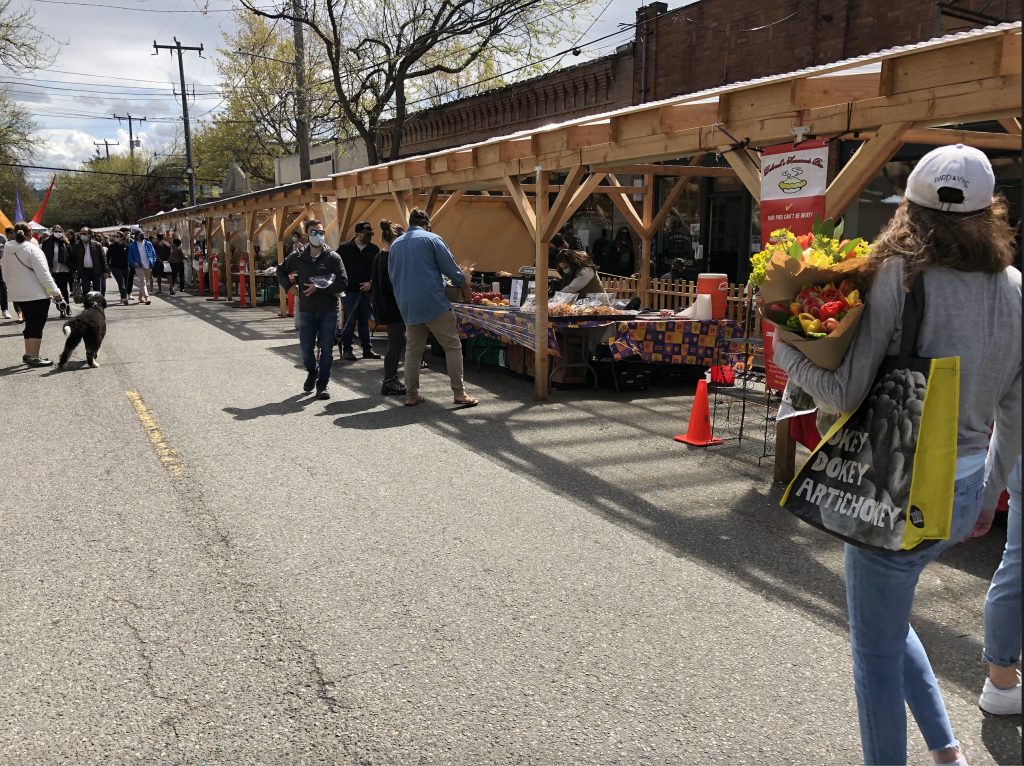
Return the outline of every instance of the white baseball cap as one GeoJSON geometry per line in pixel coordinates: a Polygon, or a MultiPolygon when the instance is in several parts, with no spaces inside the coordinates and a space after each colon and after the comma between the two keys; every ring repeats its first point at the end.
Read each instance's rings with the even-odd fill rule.
{"type": "Polygon", "coordinates": [[[908,178],[905,195],[908,200],[924,207],[945,212],[968,213],[979,211],[991,206],[995,183],[993,169],[986,155],[978,149],[961,144],[940,147],[926,154],[918,163],[908,178]]]}

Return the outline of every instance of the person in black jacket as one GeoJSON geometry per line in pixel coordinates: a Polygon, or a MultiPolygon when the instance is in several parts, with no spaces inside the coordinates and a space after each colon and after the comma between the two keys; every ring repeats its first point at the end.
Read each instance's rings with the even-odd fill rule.
{"type": "Polygon", "coordinates": [[[92,230],[88,227],[82,227],[79,233],[78,241],[72,247],[72,256],[74,264],[74,270],[81,283],[82,295],[93,290],[105,294],[105,279],[110,276],[101,244],[93,236],[92,230]]]}
{"type": "MultiPolygon", "coordinates": [[[[407,392],[405,387],[398,377],[398,369],[406,344],[405,324],[395,297],[388,270],[388,261],[389,251],[385,249],[380,251],[375,257],[371,276],[374,313],[376,321],[387,325],[388,341],[387,353],[384,358],[384,379],[381,390],[382,395],[404,396],[407,392]]],[[[387,219],[382,219],[380,225],[384,244],[387,248],[393,240],[402,234],[404,230],[387,219]]]]}
{"type": "Polygon", "coordinates": [[[70,316],[71,295],[70,288],[74,267],[70,246],[67,241],[62,227],[58,225],[53,227],[51,236],[40,245],[46,258],[48,267],[64,298],[64,304],[68,306],[68,311],[60,310],[61,317],[70,316]]]}
{"type": "Polygon", "coordinates": [[[129,266],[124,234],[119,231],[113,234],[107,251],[108,266],[117,284],[120,295],[122,305],[128,305],[131,286],[129,266]]]}
{"type": "Polygon", "coordinates": [[[380,359],[380,355],[373,352],[369,327],[369,320],[373,312],[371,301],[373,263],[380,249],[372,244],[373,226],[367,221],[359,221],[355,227],[355,238],[340,244],[338,253],[344,264],[352,289],[347,291],[343,299],[344,323],[341,335],[341,342],[344,359],[350,361],[358,359],[353,352],[354,333],[357,325],[364,359],[380,359]]]}
{"type": "Polygon", "coordinates": [[[330,399],[327,389],[333,360],[333,352],[338,320],[338,295],[348,287],[348,278],[341,257],[326,245],[323,223],[311,219],[305,225],[310,244],[300,251],[291,253],[277,268],[277,278],[283,290],[296,289],[300,298],[296,313],[298,322],[300,348],[307,376],[302,389],[307,392],[312,391],[315,385],[318,399],[330,399]],[[293,273],[297,275],[293,286],[289,276],[293,273]],[[316,358],[316,345],[319,344],[319,359],[316,358]]]}

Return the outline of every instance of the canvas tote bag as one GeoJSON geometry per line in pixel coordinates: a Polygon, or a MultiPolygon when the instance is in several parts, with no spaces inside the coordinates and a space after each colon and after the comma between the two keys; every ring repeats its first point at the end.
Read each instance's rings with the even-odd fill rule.
{"type": "Polygon", "coordinates": [[[857,546],[889,551],[905,551],[950,537],[956,468],[960,357],[930,359],[917,356],[917,340],[925,308],[924,281],[920,275],[904,300],[902,334],[898,356],[886,356],[866,397],[854,411],[843,414],[826,434],[786,490],[780,505],[806,522],[857,546]]]}

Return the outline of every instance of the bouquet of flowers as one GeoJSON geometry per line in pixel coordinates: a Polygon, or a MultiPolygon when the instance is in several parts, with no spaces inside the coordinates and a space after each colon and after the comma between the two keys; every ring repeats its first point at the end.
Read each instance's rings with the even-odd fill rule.
{"type": "Polygon", "coordinates": [[[837,369],[846,353],[863,310],[861,290],[864,286],[863,271],[871,250],[870,244],[861,239],[842,240],[842,223],[835,225],[830,219],[822,222],[816,220],[811,234],[797,236],[786,230],[773,231],[768,246],[751,258],[753,269],[750,281],[759,286],[765,308],[765,319],[776,325],[776,336],[798,350],[818,366],[831,370],[837,369]]]}

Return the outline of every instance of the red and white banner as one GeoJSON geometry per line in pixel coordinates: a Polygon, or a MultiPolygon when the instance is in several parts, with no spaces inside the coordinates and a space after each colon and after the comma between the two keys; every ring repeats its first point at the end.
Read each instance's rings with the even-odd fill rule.
{"type": "MultiPolygon", "coordinates": [[[[783,144],[764,148],[761,159],[761,191],[760,212],[762,247],[766,247],[772,231],[780,229],[788,229],[797,235],[811,233],[815,218],[824,219],[827,182],[828,148],[825,140],[810,140],[797,145],[783,144]]],[[[787,377],[784,371],[773,363],[773,327],[768,323],[763,323],[762,335],[767,387],[779,391],[785,388],[787,377]]]]}
{"type": "Polygon", "coordinates": [[[772,231],[785,228],[797,235],[810,233],[815,218],[824,219],[827,182],[828,148],[824,140],[811,140],[798,145],[786,144],[767,147],[762,152],[761,194],[760,211],[762,246],[766,245],[772,231]]]}

